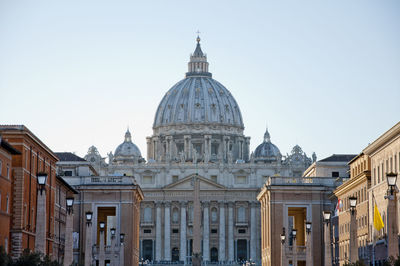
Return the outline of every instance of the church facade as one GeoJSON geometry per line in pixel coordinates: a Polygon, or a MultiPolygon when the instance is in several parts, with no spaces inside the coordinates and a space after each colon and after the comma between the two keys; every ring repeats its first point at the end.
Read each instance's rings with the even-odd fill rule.
{"type": "Polygon", "coordinates": [[[250,137],[244,135],[244,124],[239,106],[229,90],[211,76],[207,59],[200,46],[200,38],[197,38],[197,44],[194,52],[190,57],[186,77],[168,90],[157,108],[153,126],[153,135],[147,138],[147,159],[143,158],[139,149],[132,141],[131,133],[127,130],[123,143],[118,146],[114,153],[109,153],[107,163],[94,146],[90,147],[85,158],[101,176],[133,176],[143,191],[144,199],[141,203],[140,232],[140,258],[151,261],[177,261],[190,262],[192,253],[193,237],[193,219],[201,219],[202,245],[202,261],[219,262],[251,260],[261,261],[260,208],[257,198],[260,189],[269,177],[278,176],[287,176],[300,177],[315,159],[309,158],[298,145],[294,146],[290,154],[283,156],[277,146],[272,143],[268,129],[264,135],[264,140],[254,152],[250,152],[250,137]],[[201,217],[193,217],[193,187],[192,178],[195,174],[200,181],[201,217]]]}

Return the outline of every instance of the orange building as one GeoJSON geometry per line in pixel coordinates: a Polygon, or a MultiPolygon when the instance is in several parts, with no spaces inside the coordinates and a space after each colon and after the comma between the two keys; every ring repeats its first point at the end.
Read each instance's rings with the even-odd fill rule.
{"type": "Polygon", "coordinates": [[[28,129],[22,125],[0,125],[0,134],[4,140],[11,144],[21,154],[16,154],[12,156],[11,169],[12,167],[11,176],[12,184],[10,206],[11,213],[10,240],[10,252],[13,258],[19,257],[24,249],[40,251],[51,256],[53,255],[54,232],[54,216],[55,202],[56,180],[56,163],[58,160],[54,153],[37,137],[28,129]],[[41,197],[37,176],[38,172],[47,174],[46,184],[43,190],[43,202],[37,200],[41,197]],[[41,203],[38,211],[38,202],[42,202],[41,203]]]}
{"type": "Polygon", "coordinates": [[[11,173],[12,155],[16,155],[20,154],[17,150],[12,147],[9,143],[2,139],[0,134],[0,226],[0,246],[3,246],[6,252],[8,253],[10,249],[10,223],[11,215],[10,210],[11,198],[12,182],[11,173]]]}

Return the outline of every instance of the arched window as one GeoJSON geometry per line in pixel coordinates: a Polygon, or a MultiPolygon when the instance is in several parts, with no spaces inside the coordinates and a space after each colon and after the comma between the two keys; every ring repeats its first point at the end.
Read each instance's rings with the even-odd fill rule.
{"type": "Polygon", "coordinates": [[[216,208],[214,206],[211,210],[211,220],[213,223],[217,222],[218,218],[218,214],[216,213],[218,213],[216,208]]]}
{"type": "Polygon", "coordinates": [[[152,221],[152,209],[150,207],[146,207],[145,209],[144,207],[144,222],[149,223],[153,222],[152,221]]]}
{"type": "Polygon", "coordinates": [[[172,222],[174,223],[178,223],[179,221],[179,212],[177,208],[174,208],[172,214],[172,222]]]}

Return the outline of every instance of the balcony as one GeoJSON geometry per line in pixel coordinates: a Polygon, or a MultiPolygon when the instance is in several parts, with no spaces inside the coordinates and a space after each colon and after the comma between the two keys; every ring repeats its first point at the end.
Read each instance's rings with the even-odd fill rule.
{"type": "Polygon", "coordinates": [[[285,249],[285,256],[289,259],[293,258],[294,249],[296,252],[296,256],[297,260],[306,260],[306,246],[296,246],[296,248],[295,248],[292,246],[286,246],[285,249]]]}

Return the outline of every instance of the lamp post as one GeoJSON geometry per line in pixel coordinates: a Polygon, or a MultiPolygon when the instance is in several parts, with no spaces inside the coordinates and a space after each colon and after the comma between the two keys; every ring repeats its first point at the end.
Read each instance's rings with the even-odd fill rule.
{"type": "Polygon", "coordinates": [[[117,251],[115,245],[115,240],[116,228],[114,227],[110,229],[111,239],[111,266],[113,266],[117,265],[117,263],[116,259],[114,255],[118,252],[115,251],[117,251]]]}
{"type": "Polygon", "coordinates": [[[47,179],[47,174],[45,173],[37,173],[37,181],[39,185],[40,195],[42,195],[43,188],[44,190],[45,188],[45,187],[47,179]]]}
{"type": "Polygon", "coordinates": [[[306,235],[306,265],[313,265],[312,252],[312,236],[311,232],[312,224],[310,221],[306,221],[305,223],[306,235]]]}
{"type": "Polygon", "coordinates": [[[36,208],[37,212],[36,219],[35,245],[35,251],[46,253],[46,216],[48,215],[46,212],[46,188],[47,174],[40,172],[36,174],[37,178],[37,183],[39,186],[38,190],[41,192],[37,194],[37,203],[36,208]],[[43,195],[43,189],[45,193],[43,195]]]}
{"type": "Polygon", "coordinates": [[[292,249],[293,255],[293,259],[292,259],[293,261],[292,262],[293,266],[297,266],[297,245],[296,243],[297,231],[296,229],[292,229],[293,243],[292,249]]]}
{"type": "Polygon", "coordinates": [[[124,264],[124,243],[125,235],[126,234],[122,233],[120,235],[120,266],[123,266],[124,264]]]}
{"type": "Polygon", "coordinates": [[[83,265],[92,265],[92,230],[93,230],[91,226],[92,224],[93,213],[92,211],[88,211],[85,213],[86,221],[86,225],[87,225],[86,229],[86,233],[85,238],[86,236],[85,247],[85,264],[83,265]]]}
{"type": "Polygon", "coordinates": [[[323,215],[324,225],[324,232],[325,260],[324,259],[325,264],[323,265],[327,266],[331,266],[332,264],[331,245],[330,246],[331,241],[330,228],[330,224],[331,212],[329,211],[323,211],[323,215]]]}
{"type": "Polygon", "coordinates": [[[398,190],[396,185],[397,181],[397,174],[392,172],[386,174],[388,186],[388,190],[386,198],[388,199],[387,211],[388,217],[388,229],[387,233],[388,239],[388,257],[392,256],[396,259],[399,254],[398,241],[398,234],[397,199],[397,194],[398,190]]]}
{"type": "Polygon", "coordinates": [[[67,213],[69,214],[73,213],[73,207],[74,201],[74,197],[67,197],[66,200],[66,205],[67,213]]]}
{"type": "Polygon", "coordinates": [[[283,226],[282,234],[280,235],[281,243],[281,266],[285,266],[286,265],[285,256],[285,244],[286,236],[285,229],[283,226]]]}
{"type": "Polygon", "coordinates": [[[351,196],[350,198],[349,196],[350,210],[350,258],[350,262],[355,263],[358,259],[358,254],[357,233],[357,226],[356,213],[357,197],[353,196],[351,196]]]}
{"type": "Polygon", "coordinates": [[[100,221],[99,223],[100,235],[100,239],[99,256],[99,266],[104,266],[105,264],[105,237],[104,235],[105,223],[104,221],[100,221]]]}

